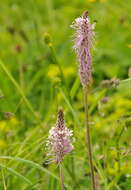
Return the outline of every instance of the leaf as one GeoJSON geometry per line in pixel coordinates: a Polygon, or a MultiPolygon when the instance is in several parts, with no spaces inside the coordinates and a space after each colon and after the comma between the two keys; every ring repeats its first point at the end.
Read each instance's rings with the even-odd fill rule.
{"type": "Polygon", "coordinates": [[[0,164],[0,167],[4,168],[16,176],[24,181],[30,185],[33,185],[31,181],[19,173],[17,172],[13,169],[2,164],[0,164]]]}
{"type": "Polygon", "coordinates": [[[61,88],[59,88],[62,95],[66,103],[71,111],[75,121],[76,121],[77,125],[80,126],[80,121],[79,121],[77,113],[75,111],[69,101],[65,94],[61,88]]]}
{"type": "Polygon", "coordinates": [[[0,65],[3,70],[11,81],[16,88],[19,93],[22,97],[27,106],[33,114],[38,121],[39,119],[34,110],[32,106],[26,97],[24,93],[17,82],[16,81],[6,67],[2,61],[1,59],[0,61],[0,65]]]}
{"type": "Polygon", "coordinates": [[[70,94],[70,95],[73,100],[79,87],[80,86],[80,82],[79,77],[77,77],[71,89],[70,94]]]}
{"type": "Polygon", "coordinates": [[[28,164],[34,167],[35,168],[36,168],[44,172],[58,180],[60,179],[56,176],[56,175],[44,168],[40,165],[32,161],[23,159],[19,157],[4,156],[0,156],[0,159],[7,159],[11,160],[20,161],[20,162],[28,164]]]}

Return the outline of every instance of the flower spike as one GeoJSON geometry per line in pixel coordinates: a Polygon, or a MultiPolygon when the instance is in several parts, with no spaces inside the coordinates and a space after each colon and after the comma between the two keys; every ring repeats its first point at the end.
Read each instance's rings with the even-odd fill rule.
{"type": "Polygon", "coordinates": [[[95,34],[94,29],[95,23],[93,24],[90,23],[90,20],[88,15],[88,11],[85,11],[81,17],[75,19],[75,20],[71,26],[75,31],[74,40],[74,44],[75,42],[74,48],[76,51],[79,62],[80,63],[79,68],[79,73],[82,85],[85,86],[90,86],[92,82],[92,61],[91,50],[93,47],[94,38],[95,34]]]}
{"type": "Polygon", "coordinates": [[[49,135],[47,143],[48,151],[48,156],[50,156],[52,157],[52,161],[54,161],[59,164],[63,161],[65,155],[66,155],[72,151],[73,150],[73,146],[71,142],[72,132],[72,131],[68,129],[65,125],[64,116],[63,110],[61,108],[58,112],[58,116],[57,121],[55,127],[52,127],[49,132],[49,135]]]}

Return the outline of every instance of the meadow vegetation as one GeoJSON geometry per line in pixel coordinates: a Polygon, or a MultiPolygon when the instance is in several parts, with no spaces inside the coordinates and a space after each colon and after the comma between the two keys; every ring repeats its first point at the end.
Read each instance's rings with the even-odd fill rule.
{"type": "Polygon", "coordinates": [[[98,190],[130,190],[131,188],[131,126],[131,37],[130,28],[131,30],[131,1],[109,0],[73,0],[69,1],[63,0],[29,0],[25,1],[17,0],[5,0],[0,2],[0,190],[60,190],[58,168],[56,164],[47,164],[45,146],[49,131],[56,121],[59,106],[64,109],[66,124],[73,132],[73,142],[74,148],[73,152],[64,159],[65,186],[67,190],[82,190],[91,189],[89,164],[87,162],[87,152],[85,144],[85,132],[86,134],[84,119],[83,94],[82,88],[78,74],[78,65],[75,53],[72,49],[73,44],[72,39],[73,32],[70,26],[74,19],[79,16],[85,10],[89,11],[92,22],[95,20],[96,24],[95,50],[93,50],[93,85],[89,97],[89,109],[93,148],[93,159],[98,190]]]}

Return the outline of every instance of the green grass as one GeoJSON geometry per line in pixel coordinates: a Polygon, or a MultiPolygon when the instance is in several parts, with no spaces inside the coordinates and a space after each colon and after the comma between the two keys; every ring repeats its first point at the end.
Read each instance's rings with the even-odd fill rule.
{"type": "Polygon", "coordinates": [[[75,149],[64,161],[65,184],[67,190],[82,190],[91,189],[90,185],[91,183],[86,151],[85,138],[83,96],[82,89],[78,75],[78,71],[76,57],[72,49],[72,38],[73,32],[70,26],[73,20],[83,12],[83,10],[88,10],[92,20],[97,20],[96,29],[96,40],[95,49],[93,53],[93,86],[89,98],[90,104],[89,108],[93,146],[93,158],[98,182],[100,186],[100,190],[129,190],[131,186],[131,165],[130,146],[131,122],[131,68],[130,60],[131,48],[131,36],[130,32],[131,24],[131,4],[130,0],[125,1],[115,0],[92,0],[78,1],[74,0],[70,1],[62,0],[30,0],[26,1],[16,0],[3,0],[0,6],[0,102],[0,190],[13,190],[17,189],[24,190],[60,190],[58,168],[56,164],[45,165],[46,157],[45,145],[49,129],[55,124],[58,108],[63,107],[65,111],[65,118],[68,127],[74,130],[74,143],[75,149]],[[120,85],[115,88],[106,89],[101,86],[101,81],[113,78],[120,78],[120,85]],[[49,42],[45,43],[45,35],[49,34],[49,42]],[[103,98],[108,97],[108,101],[104,103],[103,98]]]}

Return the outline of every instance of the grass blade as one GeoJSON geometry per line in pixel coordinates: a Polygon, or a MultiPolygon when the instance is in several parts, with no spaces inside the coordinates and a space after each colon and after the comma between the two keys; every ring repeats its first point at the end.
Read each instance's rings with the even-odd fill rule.
{"type": "Polygon", "coordinates": [[[34,110],[32,106],[24,94],[18,83],[16,81],[8,70],[5,65],[2,61],[1,59],[0,62],[0,66],[6,74],[16,88],[19,93],[22,97],[24,101],[29,109],[33,114],[36,119],[39,120],[39,119],[34,110]]]}
{"type": "Polygon", "coordinates": [[[19,157],[4,156],[0,156],[0,159],[6,159],[13,160],[28,164],[35,168],[40,170],[44,172],[58,180],[59,180],[59,179],[56,175],[44,168],[40,165],[30,160],[23,159],[19,157]]]}
{"type": "Polygon", "coordinates": [[[75,111],[69,101],[65,94],[61,88],[59,88],[60,91],[64,99],[70,110],[71,111],[74,118],[74,121],[76,121],[77,125],[80,126],[80,121],[79,121],[77,113],[75,111]]]}
{"type": "Polygon", "coordinates": [[[2,164],[0,164],[0,167],[4,168],[14,175],[23,180],[30,185],[32,185],[32,182],[28,179],[19,173],[17,172],[13,169],[2,164]]]}

